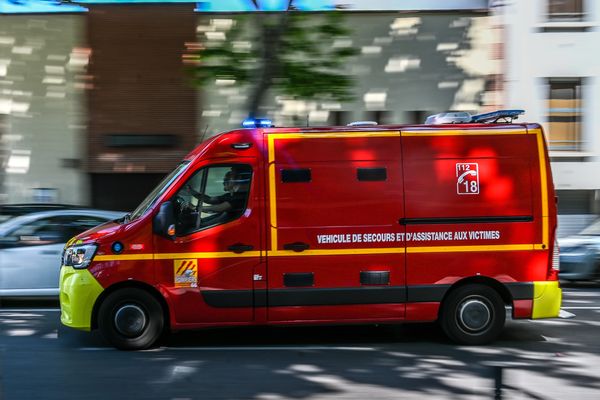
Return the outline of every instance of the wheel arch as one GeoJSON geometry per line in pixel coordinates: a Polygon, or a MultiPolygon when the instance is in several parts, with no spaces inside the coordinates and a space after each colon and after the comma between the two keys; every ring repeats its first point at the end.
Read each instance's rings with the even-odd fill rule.
{"type": "Polygon", "coordinates": [[[132,280],[127,280],[129,281],[120,282],[110,286],[103,291],[95,302],[92,312],[91,321],[91,329],[98,329],[98,313],[101,306],[105,299],[114,292],[124,289],[131,288],[135,288],[143,290],[147,292],[157,300],[161,306],[163,313],[165,328],[170,328],[170,315],[169,307],[166,300],[162,294],[153,286],[143,282],[132,280]]]}
{"type": "Polygon", "coordinates": [[[459,288],[471,284],[479,284],[487,286],[495,290],[500,296],[505,304],[512,307],[513,303],[513,297],[507,287],[498,280],[485,276],[471,276],[459,280],[450,286],[440,302],[440,306],[438,312],[438,320],[441,316],[443,307],[441,305],[444,304],[450,293],[459,288]]]}

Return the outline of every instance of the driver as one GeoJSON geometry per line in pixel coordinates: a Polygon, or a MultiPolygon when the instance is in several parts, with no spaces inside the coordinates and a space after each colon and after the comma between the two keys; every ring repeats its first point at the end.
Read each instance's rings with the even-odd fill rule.
{"type": "Polygon", "coordinates": [[[209,204],[208,206],[202,206],[202,212],[224,213],[233,214],[243,209],[246,197],[247,190],[247,186],[242,179],[240,172],[233,168],[224,175],[223,186],[225,193],[219,196],[210,196],[201,194],[188,186],[189,192],[200,201],[209,204]]]}

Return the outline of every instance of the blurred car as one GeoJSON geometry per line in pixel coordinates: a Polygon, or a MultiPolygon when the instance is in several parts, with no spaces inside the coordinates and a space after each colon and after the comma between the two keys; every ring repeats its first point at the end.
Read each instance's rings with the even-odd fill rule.
{"type": "Polygon", "coordinates": [[[0,223],[15,217],[32,213],[37,212],[66,209],[84,208],[76,206],[63,204],[34,203],[23,203],[21,204],[4,204],[0,205],[0,223]]]}
{"type": "Polygon", "coordinates": [[[565,280],[592,280],[600,278],[600,220],[597,220],[578,234],[567,237],[559,240],[560,254],[560,267],[559,278],[565,280]]]}
{"type": "Polygon", "coordinates": [[[123,217],[125,213],[90,209],[62,209],[58,210],[33,213],[13,218],[0,225],[0,297],[29,296],[57,296],[59,292],[59,277],[62,253],[65,243],[72,237],[80,233],[103,223],[123,217]]]}

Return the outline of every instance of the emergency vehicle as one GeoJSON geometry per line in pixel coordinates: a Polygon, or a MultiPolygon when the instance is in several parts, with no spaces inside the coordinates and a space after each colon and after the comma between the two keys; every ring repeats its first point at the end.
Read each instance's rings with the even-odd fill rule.
{"type": "Polygon", "coordinates": [[[120,349],[141,349],[153,346],[164,331],[255,324],[328,324],[439,321],[447,336],[461,344],[485,344],[495,339],[504,327],[507,306],[517,319],[558,317],[562,295],[558,282],[558,249],[555,239],[557,221],[554,189],[543,131],[539,124],[512,122],[523,111],[506,110],[474,116],[464,113],[438,114],[423,125],[389,125],[354,124],[342,127],[276,128],[267,120],[245,121],[245,128],[221,134],[200,144],[127,216],[78,235],[65,245],[60,286],[61,320],[64,325],[83,330],[99,329],[109,342],[120,349]]]}

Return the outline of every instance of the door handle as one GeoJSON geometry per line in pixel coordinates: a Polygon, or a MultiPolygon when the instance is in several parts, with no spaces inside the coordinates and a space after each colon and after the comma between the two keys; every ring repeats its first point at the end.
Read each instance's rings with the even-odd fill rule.
{"type": "Polygon", "coordinates": [[[307,243],[299,242],[296,242],[292,243],[288,243],[283,245],[283,249],[286,250],[291,250],[295,252],[301,252],[308,249],[310,247],[307,243]]]}
{"type": "Polygon", "coordinates": [[[248,251],[251,251],[253,248],[253,246],[240,243],[236,243],[236,244],[229,246],[228,249],[229,250],[233,252],[238,254],[241,253],[248,251]]]}

